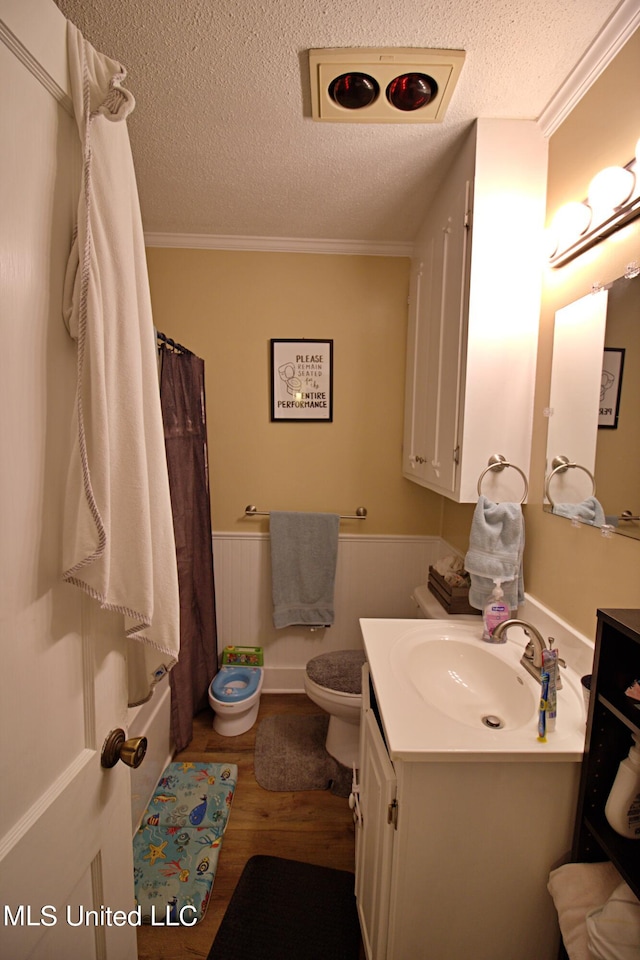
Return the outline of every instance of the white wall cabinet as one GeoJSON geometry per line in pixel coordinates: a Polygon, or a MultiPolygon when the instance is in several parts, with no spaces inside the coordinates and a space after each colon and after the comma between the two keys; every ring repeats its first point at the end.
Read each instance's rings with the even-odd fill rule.
{"type": "MultiPolygon", "coordinates": [[[[403,472],[406,477],[461,503],[477,500],[477,482],[492,453],[500,454],[528,475],[542,272],[547,158],[547,144],[534,121],[477,119],[428,212],[417,239],[412,260],[407,353],[403,472]]],[[[495,500],[523,499],[523,480],[513,469],[489,474],[483,492],[495,500]]]]}
{"type": "Polygon", "coordinates": [[[378,714],[366,664],[363,673],[363,711],[361,720],[360,817],[356,827],[356,898],[367,960],[469,960],[556,960],[559,934],[554,907],[546,888],[549,870],[569,850],[580,766],[576,761],[457,761],[453,755],[444,760],[404,761],[389,756],[384,745],[384,703],[378,714]]]}

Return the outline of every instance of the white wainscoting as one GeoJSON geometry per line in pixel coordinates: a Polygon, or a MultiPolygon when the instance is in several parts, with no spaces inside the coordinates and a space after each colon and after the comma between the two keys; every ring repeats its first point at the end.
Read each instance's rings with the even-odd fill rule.
{"type": "Polygon", "coordinates": [[[427,582],[429,565],[451,551],[439,537],[340,535],[339,542],[335,591],[335,622],[330,628],[316,631],[298,626],[277,630],[273,626],[272,612],[270,543],[268,533],[213,533],[213,544],[219,653],[227,645],[259,645],[264,648],[265,664],[264,692],[302,692],[305,665],[313,656],[332,650],[362,647],[359,617],[414,617],[418,614],[411,594],[416,585],[427,582]]]}

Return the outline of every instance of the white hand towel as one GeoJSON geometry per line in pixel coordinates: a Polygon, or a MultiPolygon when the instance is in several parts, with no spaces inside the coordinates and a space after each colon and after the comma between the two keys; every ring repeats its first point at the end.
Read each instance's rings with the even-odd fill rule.
{"type": "Polygon", "coordinates": [[[605,523],[605,516],[603,508],[597,499],[592,496],[579,503],[558,503],[553,507],[552,512],[556,515],[572,519],[576,519],[589,524],[600,527],[605,523]]]}
{"type": "Polygon", "coordinates": [[[465,558],[465,568],[471,577],[469,600],[470,605],[481,610],[485,607],[496,581],[501,580],[505,600],[513,611],[524,599],[524,588],[522,570],[522,559],[524,547],[524,522],[521,505],[517,503],[493,503],[481,494],[475,509],[469,537],[469,548],[465,558]]]}

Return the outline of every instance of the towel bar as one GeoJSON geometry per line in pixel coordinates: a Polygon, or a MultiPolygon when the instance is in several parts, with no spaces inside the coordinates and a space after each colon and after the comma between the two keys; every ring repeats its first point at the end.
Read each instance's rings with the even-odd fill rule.
{"type": "Polygon", "coordinates": [[[522,503],[526,500],[528,493],[528,481],[524,472],[518,467],[511,463],[501,454],[494,454],[489,458],[488,465],[479,476],[477,488],[478,495],[481,495],[482,480],[487,473],[491,471],[500,472],[506,468],[511,467],[517,471],[522,477],[524,485],[524,492],[520,502],[522,503]]]}
{"type": "MultiPolygon", "coordinates": [[[[367,509],[361,506],[356,509],[355,515],[340,515],[340,520],[363,520],[367,518],[367,509]]],[[[255,505],[247,505],[244,512],[246,516],[269,516],[271,511],[258,511],[255,505]]]]}
{"type": "Polygon", "coordinates": [[[551,480],[555,474],[562,473],[571,468],[575,468],[584,471],[590,479],[592,484],[592,496],[595,496],[596,488],[595,480],[593,474],[585,467],[575,462],[571,462],[568,457],[561,455],[556,457],[552,461],[552,470],[545,480],[545,495],[552,507],[556,506],[549,492],[551,480]]]}

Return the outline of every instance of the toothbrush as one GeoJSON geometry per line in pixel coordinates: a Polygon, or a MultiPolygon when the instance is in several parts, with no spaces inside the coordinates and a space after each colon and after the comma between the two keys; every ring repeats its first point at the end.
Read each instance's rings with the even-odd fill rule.
{"type": "Polygon", "coordinates": [[[554,732],[556,727],[557,709],[557,686],[558,664],[558,652],[555,648],[542,651],[543,671],[547,671],[549,679],[546,712],[546,730],[550,733],[554,732]]]}
{"type": "Polygon", "coordinates": [[[546,715],[548,703],[549,677],[549,673],[541,672],[541,696],[539,708],[538,729],[538,736],[537,738],[539,742],[547,742],[546,733],[546,715]]]}

